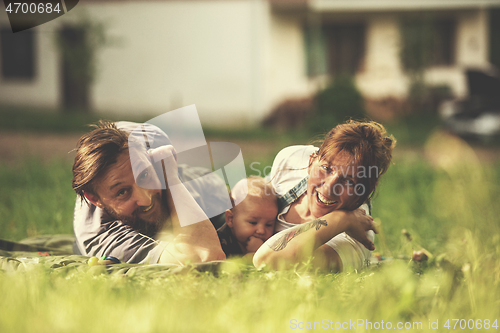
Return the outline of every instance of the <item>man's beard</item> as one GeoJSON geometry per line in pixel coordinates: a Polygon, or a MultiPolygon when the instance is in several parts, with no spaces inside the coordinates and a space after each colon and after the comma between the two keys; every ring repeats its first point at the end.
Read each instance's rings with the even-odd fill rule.
{"type": "Polygon", "coordinates": [[[130,216],[120,215],[115,210],[104,204],[103,210],[111,217],[116,220],[118,220],[131,227],[135,230],[150,237],[154,237],[159,232],[171,225],[170,213],[166,201],[166,192],[164,189],[161,194],[159,193],[155,194],[151,199],[152,203],[159,205],[161,210],[159,215],[152,220],[145,220],[138,216],[143,213],[143,207],[138,207],[130,216]]]}

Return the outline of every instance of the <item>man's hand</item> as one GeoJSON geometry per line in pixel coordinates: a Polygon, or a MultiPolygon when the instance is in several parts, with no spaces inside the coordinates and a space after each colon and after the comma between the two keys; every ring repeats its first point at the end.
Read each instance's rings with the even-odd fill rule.
{"type": "Polygon", "coordinates": [[[187,249],[189,249],[195,253],[199,258],[199,262],[204,262],[216,260],[224,260],[226,257],[222,249],[216,232],[213,226],[209,220],[207,220],[188,226],[182,227],[179,235],[177,235],[173,242],[178,241],[185,244],[187,249]]]}
{"type": "Polygon", "coordinates": [[[167,177],[166,181],[171,182],[174,184],[178,182],[177,155],[175,149],[172,145],[166,145],[153,149],[148,150],[148,154],[150,158],[152,163],[156,163],[161,161],[164,169],[165,175],[163,175],[167,177]]]}
{"type": "Polygon", "coordinates": [[[177,264],[183,264],[187,262],[196,263],[217,260],[225,260],[225,255],[221,248],[217,234],[213,226],[203,211],[198,205],[192,196],[179,179],[178,174],[176,154],[174,147],[170,145],[166,145],[155,149],[149,150],[148,153],[153,163],[161,161],[164,173],[167,183],[167,195],[166,200],[171,213],[173,231],[175,238],[165,249],[160,258],[160,262],[165,262],[177,264]]]}
{"type": "Polygon", "coordinates": [[[180,233],[167,245],[160,258],[160,263],[171,263],[175,264],[196,263],[218,260],[223,260],[226,258],[218,240],[215,230],[208,220],[209,225],[204,224],[208,221],[204,221],[191,225],[180,228],[180,233]]]}

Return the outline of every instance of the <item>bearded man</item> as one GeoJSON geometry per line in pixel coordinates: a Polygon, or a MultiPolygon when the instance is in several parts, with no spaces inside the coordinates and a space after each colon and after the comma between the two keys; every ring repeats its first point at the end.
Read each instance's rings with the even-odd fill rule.
{"type": "Polygon", "coordinates": [[[209,170],[177,165],[175,150],[164,132],[152,125],[126,122],[112,123],[100,121],[93,131],[82,136],[78,142],[73,171],[72,185],[78,196],[74,211],[75,253],[90,256],[112,256],[129,263],[161,263],[182,264],[189,261],[193,263],[225,259],[215,229],[202,208],[207,205],[218,205],[223,203],[228,194],[224,182],[209,170]],[[139,143],[145,138],[149,141],[147,149],[139,143]],[[141,125],[140,136],[133,130],[141,125]],[[181,218],[189,221],[189,223],[182,223],[181,218]],[[171,193],[175,187],[175,196],[171,193]]]}

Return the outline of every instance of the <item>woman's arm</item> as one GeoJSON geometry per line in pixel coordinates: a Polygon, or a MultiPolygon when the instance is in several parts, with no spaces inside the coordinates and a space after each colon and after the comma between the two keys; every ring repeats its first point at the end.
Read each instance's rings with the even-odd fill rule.
{"type": "Polygon", "coordinates": [[[374,243],[367,237],[366,232],[369,230],[375,230],[372,218],[361,209],[353,211],[334,211],[322,217],[309,222],[304,223],[283,231],[270,238],[256,253],[253,261],[255,266],[259,267],[265,264],[274,269],[281,269],[286,268],[296,263],[301,263],[313,256],[313,264],[318,267],[334,270],[342,270],[342,263],[338,254],[330,247],[324,244],[331,239],[343,232],[361,243],[369,250],[374,250],[374,243]]]}

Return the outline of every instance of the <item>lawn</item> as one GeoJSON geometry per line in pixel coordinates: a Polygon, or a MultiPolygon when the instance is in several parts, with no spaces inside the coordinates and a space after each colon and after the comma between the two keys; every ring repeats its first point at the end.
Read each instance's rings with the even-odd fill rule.
{"type": "MultiPolygon", "coordinates": [[[[193,270],[177,274],[124,275],[91,268],[84,265],[74,269],[58,269],[42,265],[34,266],[12,273],[3,266],[0,272],[0,332],[287,332],[311,328],[320,330],[377,331],[383,329],[415,331],[461,331],[471,328],[478,331],[497,331],[500,324],[500,221],[500,164],[477,160],[472,150],[462,141],[439,135],[429,138],[433,126],[423,123],[426,128],[414,129],[408,123],[388,126],[403,132],[398,135],[412,137],[411,131],[419,132],[418,146],[425,154],[416,156],[403,154],[411,142],[402,137],[395,163],[381,180],[378,192],[373,201],[373,215],[380,224],[380,233],[376,240],[376,250],[385,260],[364,271],[336,274],[316,272],[304,267],[282,272],[260,271],[238,262],[231,262],[221,267],[215,274],[193,270]],[[410,261],[411,252],[422,247],[433,253],[434,258],[423,264],[410,261]],[[411,241],[400,232],[405,228],[411,235],[411,241]]],[[[75,196],[71,188],[71,162],[53,157],[49,162],[26,157],[14,165],[0,164],[0,238],[12,240],[43,234],[72,233],[71,221],[75,196]]],[[[211,130],[210,136],[260,142],[257,134],[228,133],[220,130],[211,130]]],[[[298,137],[273,140],[271,133],[263,133],[266,142],[276,141],[275,147],[297,141],[298,137]]],[[[276,151],[263,154],[259,170],[269,164],[276,151]]],[[[256,154],[246,163],[255,162],[256,154]]]]}

